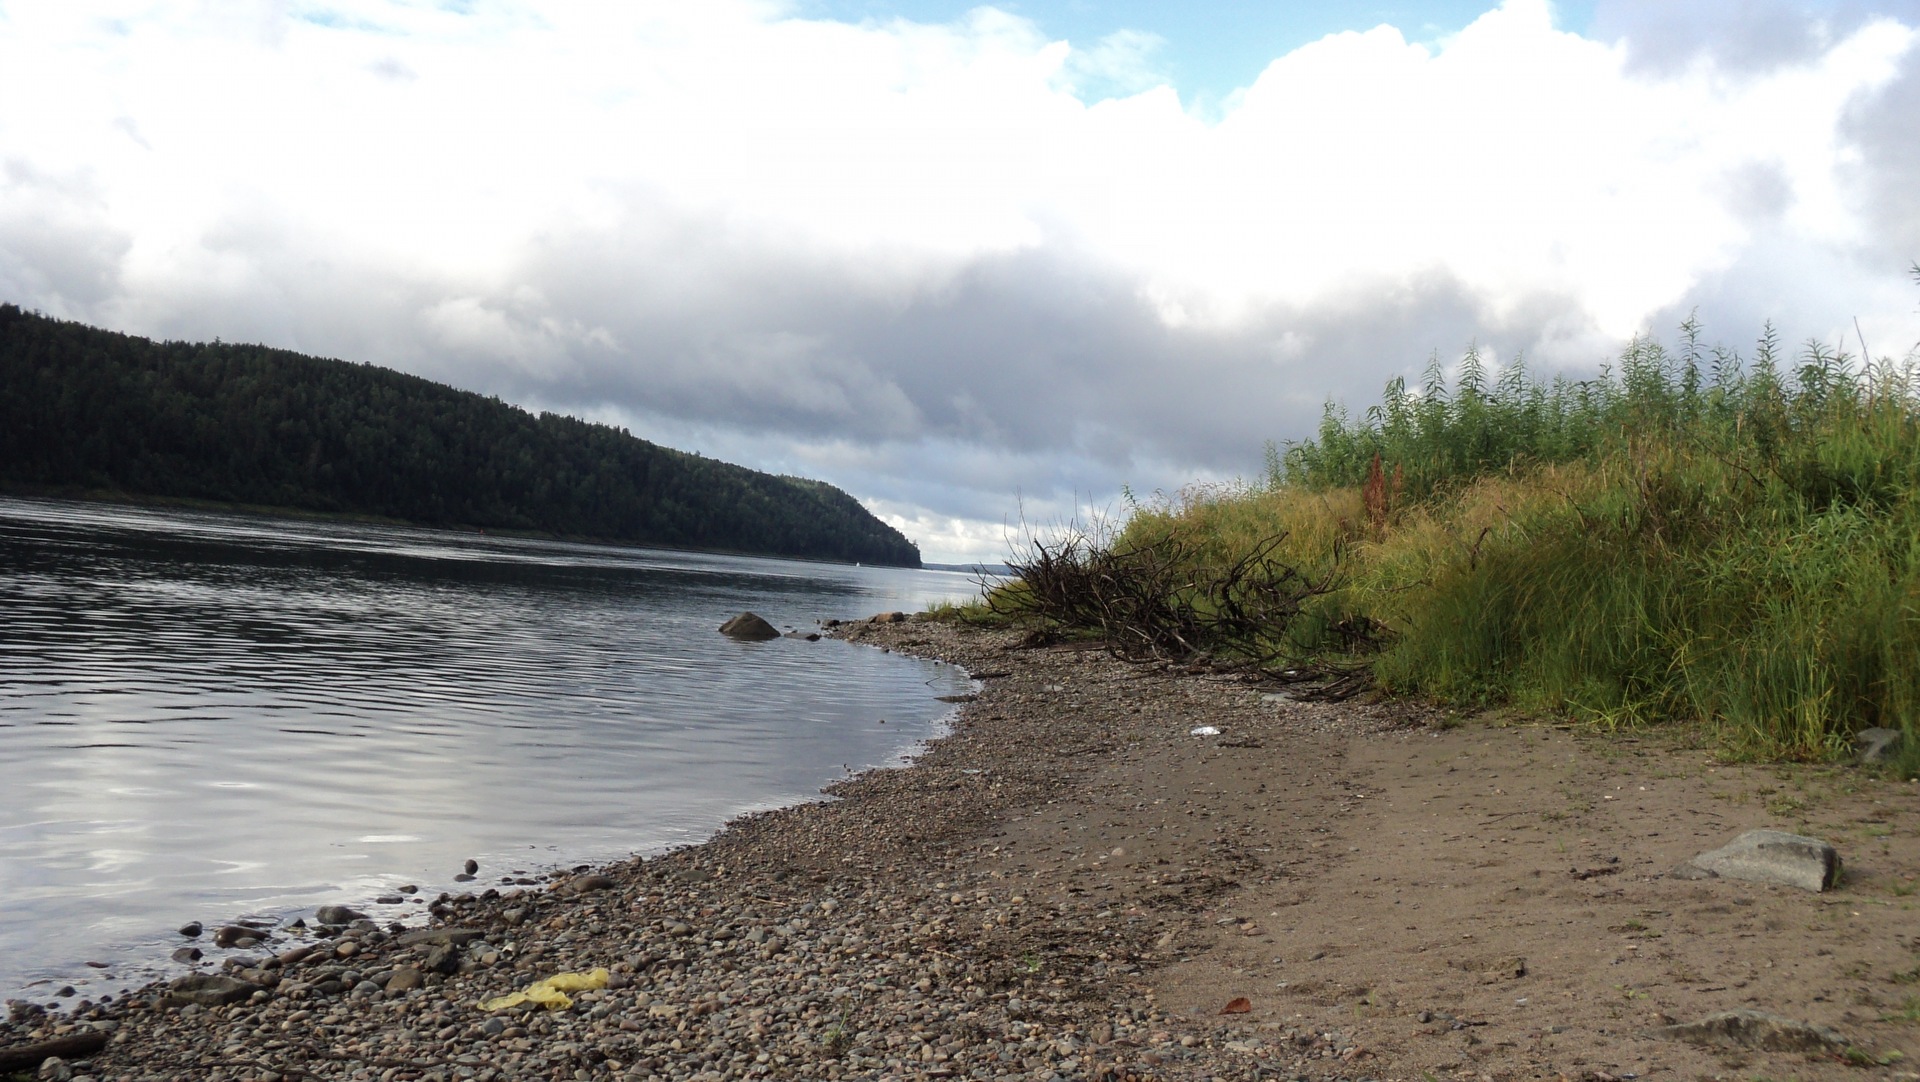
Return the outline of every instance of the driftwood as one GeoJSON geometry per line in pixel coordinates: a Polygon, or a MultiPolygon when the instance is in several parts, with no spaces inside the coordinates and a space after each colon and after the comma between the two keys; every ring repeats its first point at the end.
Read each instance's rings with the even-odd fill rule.
{"type": "Polygon", "coordinates": [[[37,1042],[0,1048],[0,1072],[37,1068],[46,1058],[57,1057],[64,1059],[89,1057],[104,1048],[108,1040],[108,1033],[88,1030],[37,1042]]]}

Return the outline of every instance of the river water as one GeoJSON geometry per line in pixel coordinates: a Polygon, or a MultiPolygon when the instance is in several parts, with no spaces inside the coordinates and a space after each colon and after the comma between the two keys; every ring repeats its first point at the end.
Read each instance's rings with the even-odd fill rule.
{"type": "Polygon", "coordinates": [[[476,889],[561,866],[660,851],[702,839],[733,815],[817,797],[820,787],[852,771],[899,763],[952,716],[938,697],[972,690],[960,669],[829,640],[738,643],[716,633],[719,623],[745,609],[795,629],[977,594],[966,575],[488,537],[474,534],[57,501],[0,499],[0,997],[72,1002],[180,970],[166,960],[188,920],[291,919],[325,903],[353,903],[383,920],[416,916],[441,889],[476,889]],[[453,881],[469,858],[482,866],[470,887],[453,881]]]}

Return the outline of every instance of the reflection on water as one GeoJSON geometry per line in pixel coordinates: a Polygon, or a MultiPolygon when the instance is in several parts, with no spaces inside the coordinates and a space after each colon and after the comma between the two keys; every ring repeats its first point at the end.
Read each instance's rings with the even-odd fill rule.
{"type": "MultiPolygon", "coordinates": [[[[732,814],[806,798],[846,771],[897,760],[947,716],[936,696],[967,690],[958,669],[824,640],[732,643],[714,630],[732,613],[751,608],[783,628],[972,595],[965,576],[47,501],[0,500],[0,911],[0,995],[46,999],[60,984],[119,983],[151,973],[180,923],[293,911],[331,901],[364,902],[405,882],[442,889],[469,856],[482,861],[481,884],[508,872],[649,851],[699,839],[732,814]],[[82,963],[107,961],[111,982],[82,963]]],[[[411,901],[379,910],[382,917],[425,907],[411,901]]]]}

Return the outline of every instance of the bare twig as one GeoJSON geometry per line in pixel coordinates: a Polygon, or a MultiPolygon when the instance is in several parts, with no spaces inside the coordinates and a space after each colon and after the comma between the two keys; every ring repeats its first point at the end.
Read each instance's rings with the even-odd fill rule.
{"type": "MultiPolygon", "coordinates": [[[[1146,541],[1107,542],[1082,531],[1068,531],[1055,541],[1031,540],[1028,553],[1008,561],[1018,582],[988,595],[987,604],[999,615],[1041,619],[1043,625],[1029,637],[1032,646],[1057,642],[1059,629],[1095,631],[1115,656],[1127,661],[1183,664],[1191,671],[1255,673],[1290,681],[1333,678],[1338,686],[1320,690],[1329,697],[1345,698],[1367,685],[1366,669],[1307,665],[1295,656],[1288,632],[1310,602],[1337,589],[1341,583],[1334,568],[1313,576],[1275,557],[1287,535],[1268,537],[1224,565],[1209,564],[1185,536],[1175,531],[1146,541]]],[[[1376,646],[1386,629],[1371,619],[1350,616],[1327,629],[1350,652],[1364,652],[1376,646]]]]}

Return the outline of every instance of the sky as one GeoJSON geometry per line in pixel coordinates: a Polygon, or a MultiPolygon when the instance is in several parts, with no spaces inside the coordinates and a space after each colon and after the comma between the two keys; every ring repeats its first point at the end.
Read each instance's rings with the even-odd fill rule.
{"type": "Polygon", "coordinates": [[[152,338],[250,341],[405,370],[520,404],[622,425],[654,442],[842,486],[941,562],[1001,559],[1026,528],[1125,509],[1125,500],[1259,475],[1265,443],[1308,437],[1329,399],[1363,411],[1389,380],[1466,351],[1587,378],[1636,333],[1665,337],[1696,312],[1709,340],[1747,351],[1769,318],[1783,335],[1903,359],[1919,342],[1920,1],[1299,3],[1022,0],[989,7],[939,0],[539,1],[0,0],[0,301],[152,338]]]}

